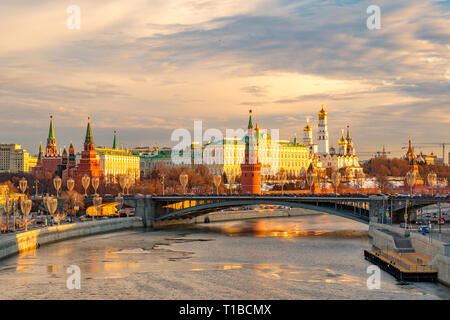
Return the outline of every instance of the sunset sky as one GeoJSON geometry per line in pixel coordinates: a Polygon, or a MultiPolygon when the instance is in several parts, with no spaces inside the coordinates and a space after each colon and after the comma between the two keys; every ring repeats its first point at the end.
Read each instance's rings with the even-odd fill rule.
{"type": "MultiPolygon", "coordinates": [[[[92,120],[95,145],[112,145],[114,129],[118,131],[119,144],[130,147],[157,144],[171,146],[170,135],[177,127],[192,130],[194,120],[203,120],[203,128],[245,128],[249,109],[253,108],[260,128],[280,128],[280,138],[302,137],[306,117],[311,117],[311,123],[316,131],[318,113],[322,100],[329,115],[330,144],[336,146],[342,128],[349,124],[357,151],[379,151],[383,144],[397,156],[404,152],[400,147],[410,139],[422,142],[450,142],[450,1],[403,0],[399,1],[265,0],[121,0],[93,0],[49,1],[16,0],[0,2],[0,143],[21,143],[31,154],[37,154],[40,140],[45,144],[50,113],[54,116],[55,131],[58,147],[69,146],[71,139],[77,149],[81,149],[88,115],[92,120]],[[381,7],[381,30],[368,30],[366,9],[371,3],[381,7]],[[68,30],[66,8],[73,3],[81,8],[81,30],[68,30]]],[[[422,150],[442,155],[439,147],[422,150]]]]}

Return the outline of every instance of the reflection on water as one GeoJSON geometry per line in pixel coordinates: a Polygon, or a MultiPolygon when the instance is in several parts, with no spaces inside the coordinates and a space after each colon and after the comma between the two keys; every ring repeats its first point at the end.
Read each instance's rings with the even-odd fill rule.
{"type": "Polygon", "coordinates": [[[367,238],[367,228],[356,227],[354,222],[347,223],[343,222],[335,224],[324,223],[316,224],[309,224],[307,220],[303,221],[298,219],[291,221],[288,219],[283,218],[280,219],[251,220],[221,223],[205,224],[191,226],[191,229],[200,230],[206,232],[219,233],[223,233],[230,237],[248,236],[259,237],[281,237],[285,238],[300,237],[312,237],[316,236],[336,238],[353,238],[360,237],[367,238]]]}
{"type": "Polygon", "coordinates": [[[382,273],[382,288],[378,290],[368,290],[366,284],[368,262],[363,259],[363,250],[370,247],[367,237],[367,226],[350,220],[327,215],[316,216],[266,219],[192,225],[190,229],[180,229],[153,231],[145,230],[133,230],[65,241],[42,247],[35,252],[19,255],[0,262],[0,298],[6,299],[234,299],[423,299],[450,298],[450,290],[435,284],[410,284],[399,287],[396,280],[387,274],[382,273]],[[71,265],[80,266],[82,281],[80,290],[70,290],[66,289],[67,269],[71,265]]]}

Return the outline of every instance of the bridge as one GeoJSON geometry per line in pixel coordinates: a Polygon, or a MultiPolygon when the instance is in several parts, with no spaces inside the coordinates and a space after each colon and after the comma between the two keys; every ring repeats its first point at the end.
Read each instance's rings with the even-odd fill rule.
{"type": "MultiPolygon", "coordinates": [[[[450,198],[422,197],[397,197],[384,195],[370,196],[359,195],[345,196],[296,195],[288,194],[254,195],[169,195],[165,196],[159,195],[137,195],[124,196],[124,204],[134,208],[136,216],[142,217],[145,226],[153,227],[155,222],[160,221],[178,219],[178,220],[189,219],[212,212],[234,207],[257,205],[278,205],[315,210],[365,223],[374,222],[382,223],[386,221],[386,211],[391,215],[393,223],[402,222],[405,209],[413,222],[415,218],[415,210],[422,207],[439,203],[450,203],[450,198]]],[[[104,195],[103,203],[115,201],[115,197],[104,195]]],[[[89,197],[86,202],[93,201],[89,197]]]]}

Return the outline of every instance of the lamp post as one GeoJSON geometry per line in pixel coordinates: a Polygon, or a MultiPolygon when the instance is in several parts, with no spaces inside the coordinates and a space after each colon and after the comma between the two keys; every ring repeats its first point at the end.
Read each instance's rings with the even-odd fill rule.
{"type": "Polygon", "coordinates": [[[27,181],[23,176],[22,178],[19,182],[19,187],[22,193],[24,194],[27,188],[27,181]]]}
{"type": "Polygon", "coordinates": [[[341,181],[341,176],[340,172],[336,171],[334,171],[331,176],[331,180],[335,189],[335,193],[337,196],[337,189],[341,181]]]}
{"type": "Polygon", "coordinates": [[[13,199],[11,198],[7,195],[5,199],[5,212],[7,220],[7,231],[9,231],[10,227],[10,213],[12,209],[13,203],[13,199]]]}
{"type": "Polygon", "coordinates": [[[73,212],[74,210],[73,205],[74,207],[73,198],[74,200],[73,191],[75,183],[74,179],[70,178],[66,181],[66,183],[68,192],[69,202],[69,207],[70,221],[73,222],[73,212]]]}
{"type": "Polygon", "coordinates": [[[183,194],[187,193],[186,192],[186,187],[188,183],[189,176],[185,173],[181,173],[179,177],[180,183],[182,185],[183,189],[183,194]]]}
{"type": "Polygon", "coordinates": [[[39,182],[36,178],[35,183],[35,194],[37,198],[38,195],[38,184],[39,182]]]}
{"type": "Polygon", "coordinates": [[[126,194],[128,194],[129,178],[127,175],[124,175],[119,178],[119,183],[122,189],[122,193],[125,194],[125,189],[126,191],[127,189],[127,193],[126,194]]]}
{"type": "Polygon", "coordinates": [[[89,176],[85,174],[82,178],[82,185],[85,191],[85,192],[84,196],[87,197],[87,190],[89,186],[90,182],[90,178],[89,176]]]}
{"type": "Polygon", "coordinates": [[[56,176],[53,180],[54,187],[57,193],[56,196],[58,199],[59,195],[59,190],[61,187],[62,183],[62,179],[58,176],[56,176]]]}
{"type": "Polygon", "coordinates": [[[286,184],[287,178],[287,174],[285,170],[281,170],[279,174],[279,176],[281,187],[281,193],[284,194],[284,185],[286,184]]]}
{"type": "Polygon", "coordinates": [[[306,172],[305,168],[303,168],[300,170],[299,179],[300,177],[299,181],[300,179],[300,186],[302,190],[305,186],[306,178],[306,172]]]}
{"type": "Polygon", "coordinates": [[[233,187],[235,180],[236,176],[233,171],[230,171],[229,175],[227,177],[229,186],[230,194],[233,194],[233,187]]]}
{"type": "Polygon", "coordinates": [[[73,191],[75,183],[74,179],[70,178],[69,178],[66,183],[68,191],[70,194],[73,191]]]}
{"type": "MultiPolygon", "coordinates": [[[[99,208],[102,203],[102,197],[98,196],[94,196],[93,200],[93,204],[95,208],[96,212],[96,216],[98,216],[99,208]]],[[[92,219],[94,222],[94,216],[93,214],[92,219]]]]}
{"type": "Polygon", "coordinates": [[[92,185],[94,189],[94,193],[96,197],[98,194],[97,195],[97,190],[99,186],[100,179],[98,177],[94,177],[92,180],[92,185]]]}
{"type": "MultiPolygon", "coordinates": [[[[119,213],[119,217],[120,215],[120,210],[121,210],[123,206],[123,202],[124,200],[121,194],[119,194],[115,199],[116,202],[118,202],[117,209],[119,213]]],[[[128,214],[127,215],[128,217],[128,214]]]]}
{"type": "Polygon", "coordinates": [[[357,172],[356,176],[356,180],[358,188],[360,189],[360,193],[362,193],[362,189],[364,185],[365,178],[365,174],[363,172],[359,171],[360,172],[357,172]]]}
{"type": "Polygon", "coordinates": [[[414,171],[412,170],[411,170],[407,172],[406,177],[406,183],[410,188],[410,198],[412,195],[412,191],[414,186],[416,182],[416,175],[414,171]]]}
{"type": "Polygon", "coordinates": [[[47,204],[49,212],[52,217],[52,221],[53,220],[54,212],[55,214],[58,204],[58,199],[53,197],[54,196],[51,196],[47,198],[47,204]]]}
{"type": "Polygon", "coordinates": [[[28,214],[30,213],[32,206],[32,200],[28,199],[22,198],[21,203],[20,201],[21,210],[24,216],[25,226],[25,231],[29,230],[28,229],[28,214]]]}
{"type": "Polygon", "coordinates": [[[160,176],[160,181],[162,185],[162,194],[164,197],[165,193],[165,176],[166,175],[162,174],[160,176]]]}
{"type": "Polygon", "coordinates": [[[309,185],[310,189],[310,192],[313,193],[313,185],[315,181],[316,174],[311,171],[309,171],[306,176],[306,180],[308,185],[309,185]]]}
{"type": "Polygon", "coordinates": [[[437,174],[432,171],[430,171],[427,176],[428,183],[432,190],[432,197],[434,196],[433,192],[437,181],[437,174]]]}
{"type": "Polygon", "coordinates": [[[216,193],[218,196],[218,189],[221,183],[221,178],[223,177],[219,174],[215,174],[213,178],[213,182],[216,188],[216,193]]]}

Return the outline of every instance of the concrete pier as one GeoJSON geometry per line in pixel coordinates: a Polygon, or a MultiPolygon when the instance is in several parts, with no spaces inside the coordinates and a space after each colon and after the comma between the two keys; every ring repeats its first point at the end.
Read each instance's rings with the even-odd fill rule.
{"type": "Polygon", "coordinates": [[[429,257],[425,260],[427,265],[438,271],[437,280],[447,286],[450,286],[450,244],[434,239],[430,241],[429,237],[423,235],[413,230],[406,230],[395,225],[380,224],[371,222],[369,225],[369,232],[368,234],[371,239],[372,245],[376,248],[388,252],[388,251],[400,253],[414,253],[418,256],[429,257]],[[409,241],[409,246],[404,244],[409,241]]]}

